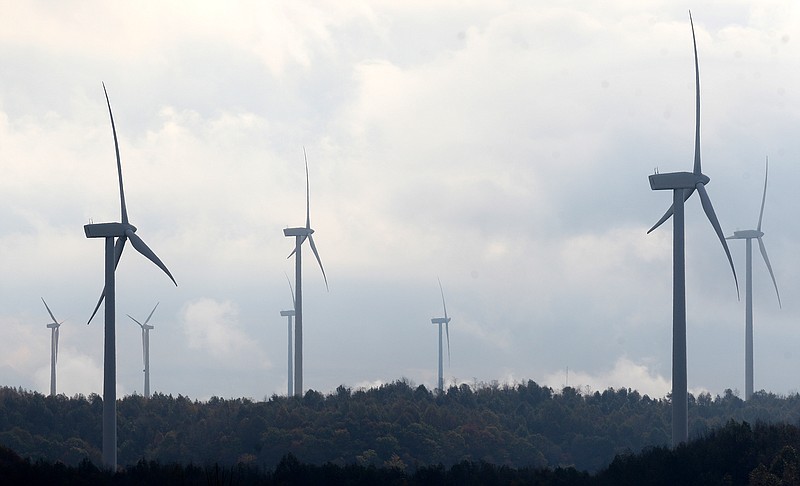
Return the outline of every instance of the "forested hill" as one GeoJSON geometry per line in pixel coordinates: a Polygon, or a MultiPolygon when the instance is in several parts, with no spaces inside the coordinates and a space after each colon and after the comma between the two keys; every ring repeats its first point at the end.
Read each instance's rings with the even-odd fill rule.
{"type": "MultiPolygon", "coordinates": [[[[242,465],[273,468],[288,452],[305,464],[351,464],[383,466],[412,471],[427,464],[450,466],[464,461],[483,462],[515,468],[573,466],[580,470],[596,471],[608,466],[617,454],[625,455],[669,443],[670,401],[655,400],[626,389],[581,394],[569,386],[558,392],[530,381],[516,386],[453,386],[441,397],[421,386],[415,387],[402,380],[373,389],[353,391],[342,386],[328,396],[309,390],[302,399],[273,396],[267,402],[213,398],[206,402],[157,394],[149,399],[134,394],[118,402],[118,461],[124,465],[133,465],[143,459],[160,463],[242,465]]],[[[17,452],[20,456],[77,465],[85,458],[100,464],[102,399],[98,396],[51,397],[12,388],[0,388],[0,444],[17,452]]],[[[689,401],[690,437],[702,436],[730,421],[800,423],[800,395],[781,397],[760,392],[747,404],[728,391],[722,396],[701,395],[689,401]]]]}

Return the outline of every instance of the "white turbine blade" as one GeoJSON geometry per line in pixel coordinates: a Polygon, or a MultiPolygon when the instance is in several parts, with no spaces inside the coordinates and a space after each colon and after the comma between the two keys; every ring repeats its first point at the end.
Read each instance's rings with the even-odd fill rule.
{"type": "Polygon", "coordinates": [[[326,287],[326,290],[330,291],[329,290],[327,279],[324,269],[313,239],[313,236],[309,235],[308,238],[309,239],[311,248],[321,269],[324,279],[326,287]]]}
{"type": "Polygon", "coordinates": [[[147,324],[153,315],[160,302],[157,302],[157,303],[145,321],[144,324],[147,324]]]}
{"type": "Polygon", "coordinates": [[[59,333],[59,327],[54,328],[54,350],[55,362],[57,362],[58,353],[59,333]]]}
{"type": "Polygon", "coordinates": [[[141,323],[136,319],[130,315],[128,314],[125,315],[128,317],[141,327],[144,331],[144,327],[142,323],[141,323]]]}
{"type": "Polygon", "coordinates": [[[698,183],[696,187],[700,196],[703,208],[717,235],[724,249],[734,276],[737,292],[737,299],[739,296],[739,292],[738,281],[730,252],[719,223],[714,211],[711,201],[702,183],[698,183]]]}
{"type": "Polygon", "coordinates": [[[59,324],[58,323],[56,319],[46,303],[42,296],[41,299],[45,306],[50,316],[53,320],[54,325],[55,324],[59,324]]]}
{"type": "Polygon", "coordinates": [[[132,244],[137,251],[150,260],[165,272],[175,285],[177,286],[175,279],[164,264],[149,247],[145,244],[143,240],[131,230],[129,229],[125,231],[132,244]]]}
{"type": "Polygon", "coordinates": [[[778,300],[779,304],[779,307],[782,307],[779,293],[778,288],[775,277],[773,272],[772,267],[768,258],[766,250],[761,237],[757,238],[759,245],[760,251],[764,260],[773,282],[778,300]]]}
{"type": "MultiPolygon", "coordinates": [[[[121,258],[127,238],[126,235],[118,238],[116,242],[114,247],[115,263],[115,270],[121,258]]],[[[90,323],[98,311],[100,306],[105,298],[105,286],[100,297],[97,304],[92,313],[88,321],[87,320],[87,325],[90,323]]]]}
{"type": "Polygon", "coordinates": [[[309,182],[309,178],[307,158],[305,147],[303,147],[304,157],[305,162],[306,182],[307,215],[306,226],[307,230],[311,228],[310,223],[310,197],[309,182]]]}
{"type": "Polygon", "coordinates": [[[445,326],[447,342],[448,360],[448,368],[450,365],[450,351],[449,332],[449,320],[445,322],[445,326]]]}
{"type": "Polygon", "coordinates": [[[293,303],[293,309],[295,309],[296,308],[296,304],[295,297],[293,289],[290,278],[288,277],[288,273],[287,275],[285,271],[284,273],[287,279],[287,282],[289,286],[292,297],[293,303]]]}
{"type": "MultiPolygon", "coordinates": [[[[297,249],[297,245],[296,245],[291,252],[287,257],[288,260],[290,258],[296,253],[297,249]]],[[[309,235],[303,235],[303,236],[300,242],[300,247],[304,243],[308,236],[309,235]]]]}
{"type": "MultiPolygon", "coordinates": [[[[674,205],[671,205],[665,213],[658,222],[653,225],[646,233],[649,234],[666,221],[674,214],[674,205]]],[[[684,202],[690,198],[694,191],[694,187],[693,189],[684,190],[684,202]]]]}
{"type": "Polygon", "coordinates": [[[146,366],[146,332],[144,327],[142,327],[142,342],[143,362],[143,366],[146,366]]]}
{"type": "Polygon", "coordinates": [[[444,317],[446,321],[447,319],[447,313],[445,300],[443,292],[443,289],[439,278],[437,276],[437,280],[439,284],[441,296],[442,298],[444,313],[444,317]]]}
{"type": "Polygon", "coordinates": [[[103,87],[106,99],[112,126],[112,130],[114,139],[116,158],[118,171],[119,187],[120,191],[121,211],[122,223],[127,224],[128,222],[128,217],[126,207],[124,194],[120,155],[119,151],[117,135],[114,121],[109,99],[105,85],[103,82],[103,87]]]}
{"type": "MultiPolygon", "coordinates": [[[[764,188],[762,198],[762,202],[759,217],[757,228],[758,231],[761,231],[763,215],[765,203],[766,193],[767,188],[768,166],[768,156],[765,165],[765,177],[764,188]]],[[[760,237],[759,240],[760,243],[760,237]]]]}
{"type": "Polygon", "coordinates": [[[696,82],[696,122],[695,143],[694,166],[693,170],[695,175],[701,175],[700,136],[700,92],[699,67],[697,49],[695,35],[691,13],[689,12],[693,41],[695,66],[696,82]]]}
{"type": "Polygon", "coordinates": [[[446,338],[447,342],[448,360],[448,366],[450,366],[450,353],[449,330],[449,323],[450,319],[448,317],[446,308],[446,304],[442,285],[438,276],[437,279],[440,289],[441,296],[442,298],[445,324],[446,338]]]}

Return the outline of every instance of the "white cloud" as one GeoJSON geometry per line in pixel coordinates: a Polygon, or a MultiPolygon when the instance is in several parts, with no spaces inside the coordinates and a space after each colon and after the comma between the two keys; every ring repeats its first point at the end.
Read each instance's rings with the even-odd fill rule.
{"type": "Polygon", "coordinates": [[[239,309],[232,301],[219,302],[211,298],[201,298],[188,303],[184,306],[181,317],[183,329],[189,347],[211,357],[216,362],[227,368],[234,368],[246,366],[264,369],[271,366],[266,356],[244,332],[239,321],[239,309]]]}
{"type": "MultiPolygon", "coordinates": [[[[26,323],[16,318],[3,317],[0,321],[0,365],[11,369],[18,373],[28,373],[46,359],[49,360],[49,331],[46,336],[44,332],[35,333],[34,325],[26,323]]],[[[40,321],[45,322],[44,317],[40,321]]],[[[45,328],[43,330],[50,331],[45,328]]]]}
{"type": "MultiPolygon", "coordinates": [[[[76,394],[88,395],[94,393],[102,395],[103,383],[103,366],[87,355],[79,353],[73,348],[65,348],[59,345],[59,352],[57,364],[56,385],[57,393],[72,396],[76,394]]],[[[38,368],[34,374],[38,390],[44,393],[49,393],[50,385],[50,367],[49,362],[44,366],[38,368]]],[[[118,380],[116,388],[117,397],[121,397],[127,393],[126,389],[118,380]]]]}
{"type": "Polygon", "coordinates": [[[569,386],[578,389],[588,387],[592,391],[600,391],[610,388],[631,388],[643,395],[647,394],[652,398],[663,398],[671,391],[671,380],[653,372],[646,364],[636,363],[625,357],[620,357],[614,364],[612,369],[592,371],[574,370],[564,370],[552,373],[546,376],[543,381],[544,384],[559,391],[565,384],[565,380],[569,380],[569,386]]]}

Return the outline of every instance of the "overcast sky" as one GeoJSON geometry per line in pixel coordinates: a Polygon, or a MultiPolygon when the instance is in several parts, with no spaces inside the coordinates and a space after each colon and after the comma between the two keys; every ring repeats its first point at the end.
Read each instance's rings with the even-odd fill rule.
{"type": "MultiPolygon", "coordinates": [[[[85,325],[103,287],[103,240],[85,239],[83,224],[120,220],[113,140],[101,83],[105,81],[116,119],[130,220],[175,276],[178,287],[129,245],[117,270],[118,392],[124,394],[143,392],[141,330],[125,314],[141,320],[160,302],[151,322],[151,390],[205,400],[212,396],[262,398],[286,393],[286,321],[279,312],[292,307],[285,272],[294,280],[293,239],[283,237],[282,228],[305,223],[303,146],[309,155],[312,228],[331,288],[328,292],[307,245],[304,249],[305,386],[328,393],[341,384],[355,388],[404,379],[433,388],[436,380],[437,332],[430,319],[442,315],[437,276],[444,286],[450,322],[451,363],[444,368],[447,382],[536,382],[560,388],[566,383],[589,388],[630,387],[660,398],[669,392],[671,376],[672,224],[645,234],[671,203],[671,193],[649,190],[649,173],[691,170],[694,145],[694,79],[689,7],[694,15],[701,75],[703,171],[712,179],[707,188],[725,233],[756,227],[767,155],[771,164],[763,231],[782,297],[781,309],[759,253],[754,254],[755,388],[783,394],[800,391],[800,279],[798,197],[794,182],[800,180],[800,5],[794,1],[564,1],[545,1],[160,2],[3,2],[0,32],[0,384],[49,391],[49,320],[41,296],[62,324],[57,389],[67,395],[102,393],[102,316],[85,325]]],[[[686,239],[689,389],[716,392],[744,389],[744,309],[719,242],[694,195],[686,204],[686,239]]],[[[744,289],[744,242],[731,241],[731,251],[744,289]]]]}

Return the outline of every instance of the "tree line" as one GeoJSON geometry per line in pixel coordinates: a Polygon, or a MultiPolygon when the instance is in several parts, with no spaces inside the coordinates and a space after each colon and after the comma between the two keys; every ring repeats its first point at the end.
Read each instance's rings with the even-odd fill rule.
{"type": "MultiPolygon", "coordinates": [[[[228,467],[274,468],[290,454],[302,464],[384,468],[405,472],[439,466],[449,468],[464,463],[488,464],[515,469],[572,469],[597,473],[616,459],[669,444],[670,398],[654,399],[625,388],[591,392],[567,387],[557,391],[531,381],[514,385],[485,384],[452,386],[443,395],[401,380],[375,388],[355,391],[343,386],[327,396],[310,389],[302,398],[274,396],[264,401],[213,397],[206,402],[156,393],[149,400],[135,394],[118,400],[118,463],[129,466],[142,463],[216,465],[228,467]]],[[[102,399],[99,395],[53,396],[3,386],[0,390],[0,444],[35,462],[44,461],[75,467],[86,461],[100,465],[102,399]]],[[[728,389],[723,395],[689,396],[690,437],[703,437],[730,422],[793,424],[800,422],[800,395],[779,396],[761,391],[745,403],[728,389]]]]}

